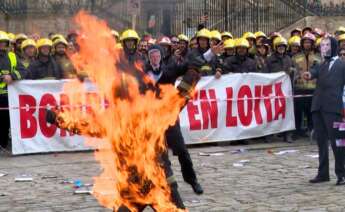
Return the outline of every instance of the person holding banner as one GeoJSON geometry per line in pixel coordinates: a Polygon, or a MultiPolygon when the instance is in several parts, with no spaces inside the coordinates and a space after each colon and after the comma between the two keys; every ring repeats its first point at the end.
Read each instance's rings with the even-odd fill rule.
{"type": "Polygon", "coordinates": [[[317,176],[309,181],[311,183],[320,183],[330,181],[329,172],[329,141],[331,142],[331,146],[334,154],[335,162],[335,173],[338,179],[336,185],[345,185],[345,166],[344,162],[345,158],[345,148],[336,146],[336,130],[334,127],[335,122],[342,122],[342,117],[343,103],[342,99],[345,82],[345,62],[338,58],[337,53],[337,42],[335,38],[331,37],[326,37],[322,39],[320,46],[322,60],[321,64],[315,64],[310,72],[304,72],[303,76],[305,80],[317,79],[315,92],[313,97],[311,110],[318,148],[319,154],[319,166],[317,176]]]}
{"type": "Polygon", "coordinates": [[[0,31],[0,80],[0,106],[3,110],[0,110],[0,120],[1,118],[0,134],[1,138],[0,147],[5,149],[8,145],[9,135],[10,121],[8,105],[8,94],[7,85],[11,84],[15,80],[20,80],[26,76],[26,70],[20,61],[18,57],[13,52],[9,51],[10,45],[10,39],[6,32],[0,31]]]}

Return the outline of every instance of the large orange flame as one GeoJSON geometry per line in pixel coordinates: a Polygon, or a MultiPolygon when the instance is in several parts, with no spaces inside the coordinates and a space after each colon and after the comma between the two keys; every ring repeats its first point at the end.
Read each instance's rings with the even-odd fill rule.
{"type": "Polygon", "coordinates": [[[95,142],[88,138],[88,144],[96,147],[95,156],[102,166],[102,174],[94,178],[93,194],[103,206],[114,209],[118,208],[122,205],[127,207],[132,211],[136,211],[135,204],[151,205],[158,211],[179,211],[170,199],[170,188],[167,182],[159,157],[166,149],[164,133],[168,127],[176,122],[180,109],[184,102],[173,86],[162,86],[159,100],[153,91],[140,94],[137,80],[125,70],[118,70],[116,64],[121,63],[121,49],[115,48],[115,42],[106,23],[84,12],[79,12],[75,19],[80,29],[81,36],[77,39],[80,46],[80,52],[70,57],[74,65],[79,71],[86,72],[92,82],[97,86],[98,96],[80,95],[86,92],[83,84],[77,81],[70,82],[65,85],[64,91],[68,96],[69,105],[83,105],[87,102],[86,114],[84,107],[70,107],[64,110],[62,115],[65,120],[84,120],[77,123],[81,133],[103,138],[95,142]],[[115,92],[119,89],[126,89],[129,98],[118,98],[115,92]],[[102,104],[106,98],[107,106],[102,104]]]}

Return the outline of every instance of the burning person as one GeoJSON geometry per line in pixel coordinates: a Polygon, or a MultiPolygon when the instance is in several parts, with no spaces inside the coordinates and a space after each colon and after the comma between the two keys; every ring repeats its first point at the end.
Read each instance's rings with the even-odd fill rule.
{"type": "MultiPolygon", "coordinates": [[[[97,159],[101,163],[103,170],[99,177],[95,177],[95,181],[93,193],[102,205],[117,211],[142,211],[148,204],[157,211],[184,211],[184,206],[177,190],[177,184],[173,177],[166,149],[166,137],[165,133],[170,126],[175,126],[180,111],[190,96],[198,78],[198,73],[188,67],[176,67],[170,70],[160,67],[159,71],[149,68],[144,71],[136,69],[137,64],[130,65],[128,60],[117,48],[112,48],[115,43],[114,39],[102,37],[102,33],[109,30],[105,23],[80,12],[76,19],[86,39],[77,39],[80,46],[79,55],[70,57],[75,67],[87,71],[89,78],[97,88],[98,94],[106,99],[106,107],[97,97],[87,104],[87,113],[80,107],[64,107],[57,112],[47,112],[47,119],[61,128],[83,135],[103,138],[93,145],[99,149],[95,153],[97,159]],[[179,75],[184,75],[177,91],[171,83],[179,75]],[[97,49],[91,47],[95,45],[88,40],[99,40],[97,49]]],[[[69,105],[76,105],[84,100],[80,94],[84,87],[80,82],[74,81],[65,85],[65,92],[69,99],[69,105]]],[[[150,47],[149,54],[151,67],[159,64],[162,54],[160,47],[150,47]]]]}

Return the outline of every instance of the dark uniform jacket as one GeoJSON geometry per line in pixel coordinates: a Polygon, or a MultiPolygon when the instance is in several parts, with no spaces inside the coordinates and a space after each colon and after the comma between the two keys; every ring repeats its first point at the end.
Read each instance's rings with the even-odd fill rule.
{"type": "Polygon", "coordinates": [[[293,73],[295,67],[293,62],[291,58],[286,54],[282,55],[276,54],[278,53],[273,53],[267,60],[267,73],[274,73],[283,71],[289,75],[293,73]]]}
{"type": "Polygon", "coordinates": [[[247,56],[243,57],[241,57],[237,55],[233,56],[232,56],[225,59],[224,64],[224,68],[223,73],[242,73],[257,72],[256,68],[256,64],[255,60],[247,56]]]}
{"type": "Polygon", "coordinates": [[[44,62],[38,58],[38,59],[31,63],[28,68],[29,75],[28,79],[62,79],[63,77],[63,71],[61,67],[55,60],[53,57],[49,56],[49,57],[48,61],[44,62]]]}

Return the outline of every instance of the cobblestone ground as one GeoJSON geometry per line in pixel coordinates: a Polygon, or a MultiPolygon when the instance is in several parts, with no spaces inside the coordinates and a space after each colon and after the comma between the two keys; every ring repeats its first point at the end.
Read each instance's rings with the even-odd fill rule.
{"type": "MultiPolygon", "coordinates": [[[[291,145],[278,142],[267,144],[258,143],[245,146],[206,146],[189,149],[201,183],[206,193],[200,196],[195,195],[189,186],[183,182],[176,157],[172,157],[173,167],[178,179],[180,192],[186,204],[190,211],[296,211],[345,211],[345,186],[335,186],[335,178],[333,168],[333,157],[331,161],[331,170],[332,182],[316,185],[309,185],[308,180],[316,174],[318,159],[310,156],[317,154],[315,145],[311,145],[307,142],[299,141],[291,145]],[[241,148],[247,148],[246,152],[235,154],[231,152],[241,148]],[[274,154],[283,150],[298,150],[279,155],[274,154]],[[219,152],[210,156],[202,156],[199,152],[208,153],[219,152]],[[250,160],[245,162],[240,160],[250,160]]],[[[0,211],[110,211],[101,207],[92,195],[82,194],[73,194],[74,189],[72,184],[60,184],[64,179],[79,179],[86,183],[92,183],[92,177],[100,171],[98,163],[94,160],[92,152],[80,153],[33,155],[12,157],[0,153],[0,173],[7,173],[7,175],[0,178],[0,211]],[[23,174],[32,175],[33,182],[15,182],[15,177],[23,174]],[[45,178],[48,176],[57,178],[45,178]]]]}

